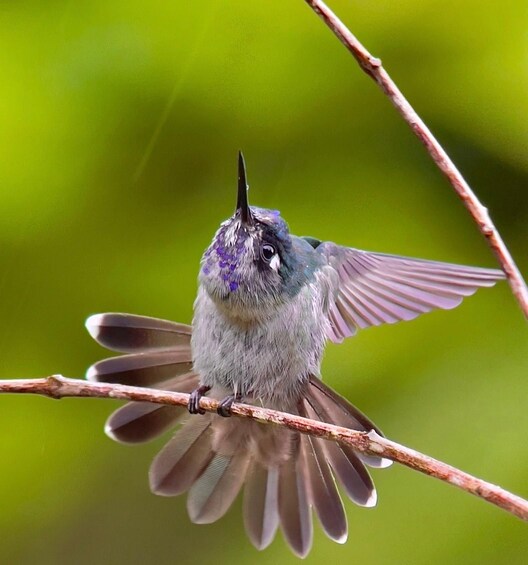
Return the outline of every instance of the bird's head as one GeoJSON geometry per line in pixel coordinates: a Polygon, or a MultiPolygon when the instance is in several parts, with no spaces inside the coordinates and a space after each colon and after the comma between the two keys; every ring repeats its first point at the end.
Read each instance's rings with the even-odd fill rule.
{"type": "Polygon", "coordinates": [[[211,244],[202,257],[199,280],[212,299],[218,304],[241,312],[270,309],[280,305],[294,292],[297,261],[288,227],[278,211],[248,206],[246,171],[243,155],[239,152],[238,169],[238,194],[236,210],[233,216],[222,223],[215,235],[211,244]]]}

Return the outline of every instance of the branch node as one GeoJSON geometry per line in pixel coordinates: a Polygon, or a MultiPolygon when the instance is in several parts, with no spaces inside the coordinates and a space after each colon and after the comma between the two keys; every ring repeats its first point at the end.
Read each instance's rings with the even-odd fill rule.
{"type": "Polygon", "coordinates": [[[481,225],[480,223],[481,232],[482,232],[484,236],[488,238],[492,236],[494,232],[493,228],[491,228],[488,224],[484,223],[482,223],[481,225]]]}
{"type": "Polygon", "coordinates": [[[64,378],[60,375],[56,374],[57,375],[52,375],[46,378],[47,390],[46,394],[50,397],[54,399],[58,400],[62,398],[61,390],[63,386],[64,382],[64,378]]]}
{"type": "Polygon", "coordinates": [[[382,66],[382,62],[381,59],[371,55],[369,57],[369,62],[370,66],[374,69],[377,69],[381,67],[382,66]]]}
{"type": "Polygon", "coordinates": [[[380,446],[379,440],[383,438],[374,430],[370,430],[366,435],[369,441],[368,444],[368,449],[373,452],[377,453],[382,454],[384,453],[385,449],[381,444],[380,446]]]}

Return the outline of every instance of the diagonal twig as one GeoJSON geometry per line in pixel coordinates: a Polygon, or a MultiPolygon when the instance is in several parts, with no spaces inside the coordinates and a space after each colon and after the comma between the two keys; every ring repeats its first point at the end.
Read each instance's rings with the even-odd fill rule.
{"type": "Polygon", "coordinates": [[[481,203],[453,162],[429,129],[410,104],[383,67],[380,59],[373,56],[358,40],[325,3],[319,0],[304,0],[332,31],[351,53],[361,67],[378,85],[387,96],[400,114],[423,144],[437,166],[449,181],[477,224],[479,230],[486,239],[506,275],[511,288],[526,318],[528,319],[528,289],[524,280],[509,251],[492,221],[488,211],[481,203]]]}
{"type": "MultiPolygon", "coordinates": [[[[489,502],[528,522],[528,501],[497,486],[462,471],[454,467],[383,437],[374,431],[364,432],[349,429],[274,410],[243,404],[235,403],[232,407],[233,415],[250,418],[264,424],[280,425],[302,433],[350,445],[360,452],[389,459],[415,470],[448,483],[489,502]]],[[[189,394],[115,384],[101,383],[66,378],[59,375],[54,375],[46,378],[13,380],[0,380],[0,393],[21,393],[38,394],[57,399],[65,397],[93,397],[122,399],[132,401],[146,401],[165,405],[188,406],[189,394]]],[[[200,407],[207,411],[216,413],[219,402],[213,399],[204,397],[200,401],[200,407]]]]}

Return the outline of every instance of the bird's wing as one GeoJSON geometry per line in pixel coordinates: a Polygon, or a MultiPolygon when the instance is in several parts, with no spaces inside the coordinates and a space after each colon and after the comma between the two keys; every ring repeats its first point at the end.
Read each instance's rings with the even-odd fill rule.
{"type": "Polygon", "coordinates": [[[412,319],[423,313],[438,309],[450,309],[456,307],[464,297],[473,294],[478,288],[493,286],[497,280],[506,278],[501,270],[472,267],[365,251],[339,246],[329,241],[316,246],[316,251],[324,255],[330,265],[338,273],[338,286],[335,298],[330,304],[328,338],[337,343],[355,334],[357,330],[372,326],[412,319]]]}

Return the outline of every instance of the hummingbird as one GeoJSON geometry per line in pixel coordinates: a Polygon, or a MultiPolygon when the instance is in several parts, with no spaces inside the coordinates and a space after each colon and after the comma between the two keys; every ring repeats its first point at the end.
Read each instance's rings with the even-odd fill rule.
{"type": "Polygon", "coordinates": [[[191,394],[188,407],[163,406],[145,402],[130,402],[109,416],[105,430],[112,439],[128,444],[149,441],[178,425],[177,431],[152,462],[149,475],[151,491],[161,496],[174,496],[187,492],[187,510],[193,523],[211,523],[223,517],[243,488],[243,518],[248,537],[258,550],[271,544],[279,526],[294,553],[303,558],[311,548],[313,533],[312,508],[326,534],[340,544],[347,540],[347,522],[340,491],[361,507],[375,507],[378,497],[368,468],[386,468],[392,461],[355,451],[348,446],[242,418],[229,418],[233,402],[242,401],[361,431],[383,432],[360,411],[321,380],[320,366],[327,341],[339,343],[361,329],[413,319],[431,310],[455,308],[467,296],[504,278],[502,271],[359,250],[310,237],[293,236],[279,211],[249,206],[245,161],[239,152],[236,213],[221,224],[201,260],[192,326],[150,317],[117,313],[90,315],[85,325],[93,338],[108,349],[125,354],[97,362],[86,371],[88,380],[156,388],[191,394]],[[198,402],[205,393],[220,401],[218,414],[204,413],[198,402]]]}

